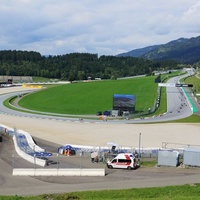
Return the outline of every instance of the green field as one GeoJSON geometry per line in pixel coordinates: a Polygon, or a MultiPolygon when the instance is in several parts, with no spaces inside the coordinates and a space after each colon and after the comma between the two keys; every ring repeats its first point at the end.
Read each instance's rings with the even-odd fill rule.
{"type": "Polygon", "coordinates": [[[153,106],[157,96],[157,90],[158,84],[154,83],[155,77],[151,76],[151,77],[136,78],[120,80],[99,81],[89,82],[82,82],[70,84],[61,85],[39,91],[39,92],[28,95],[20,100],[19,103],[20,106],[30,109],[45,112],[49,112],[65,114],[96,114],[97,110],[103,111],[108,110],[112,110],[113,102],[113,94],[130,94],[136,96],[136,112],[141,112],[146,111],[153,106]]]}
{"type": "MultiPolygon", "coordinates": [[[[126,79],[120,80],[95,81],[93,82],[81,82],[70,84],[61,85],[53,86],[48,86],[47,88],[40,91],[26,96],[19,101],[19,105],[22,107],[37,111],[53,113],[69,115],[69,114],[80,115],[94,115],[98,111],[112,110],[113,102],[113,94],[130,94],[135,95],[136,99],[136,103],[135,108],[136,111],[133,117],[139,114],[143,115],[148,113],[148,109],[153,107],[158,95],[157,92],[158,84],[154,83],[156,76],[149,76],[147,77],[126,79]]],[[[153,115],[158,115],[166,112],[166,89],[164,86],[161,90],[161,101],[159,107],[153,115]]],[[[199,91],[200,79],[198,79],[194,76],[192,76],[184,80],[193,84],[196,91],[199,91]]],[[[171,77],[180,75],[180,71],[169,74],[163,74],[160,78],[167,80],[166,77],[170,78],[171,77]]],[[[198,117],[189,118],[189,121],[195,119],[194,122],[198,122],[200,117],[196,116],[198,117]]]]}
{"type": "Polygon", "coordinates": [[[143,188],[137,189],[137,188],[121,190],[111,190],[97,191],[77,192],[62,194],[49,194],[32,197],[19,197],[15,196],[11,197],[0,196],[0,200],[55,200],[89,200],[91,199],[96,200],[115,200],[133,200],[131,199],[138,200],[143,200],[147,199],[156,200],[188,200],[188,199],[192,200],[196,200],[200,199],[200,184],[193,184],[191,185],[173,186],[154,188],[143,188]]]}
{"type": "MultiPolygon", "coordinates": [[[[139,78],[134,78],[119,80],[114,80],[86,82],[80,82],[71,84],[57,85],[44,85],[45,89],[39,91],[25,96],[19,101],[19,106],[33,110],[31,111],[23,111],[28,112],[37,113],[38,111],[50,113],[55,113],[55,115],[63,114],[63,116],[74,115],[85,115],[84,117],[88,118],[92,118],[96,113],[98,111],[112,110],[113,102],[113,94],[130,94],[135,95],[136,99],[135,114],[130,117],[133,118],[146,115],[147,116],[159,115],[166,112],[166,107],[167,103],[166,98],[166,88],[162,86],[161,93],[161,99],[159,108],[153,114],[148,114],[148,109],[153,107],[155,102],[157,98],[157,94],[158,84],[154,83],[156,76],[149,76],[145,77],[139,78]]],[[[196,89],[196,91],[199,91],[200,79],[197,79],[194,75],[188,78],[180,81],[184,82],[184,81],[192,83],[196,89]]],[[[193,116],[183,119],[175,121],[177,122],[200,122],[200,116],[191,115],[193,116]]],[[[4,105],[12,109],[21,110],[20,108],[16,108],[12,106],[12,105],[16,98],[16,96],[4,101],[4,105]]],[[[180,70],[175,72],[161,75],[161,79],[167,81],[171,77],[180,75],[180,70]]]]}
{"type": "MultiPolygon", "coordinates": [[[[183,81],[188,84],[193,84],[193,91],[194,95],[199,94],[200,94],[200,71],[199,69],[199,74],[196,75],[198,76],[192,76],[188,77],[183,81]]],[[[196,97],[200,102],[200,96],[196,96],[196,97]]]]}

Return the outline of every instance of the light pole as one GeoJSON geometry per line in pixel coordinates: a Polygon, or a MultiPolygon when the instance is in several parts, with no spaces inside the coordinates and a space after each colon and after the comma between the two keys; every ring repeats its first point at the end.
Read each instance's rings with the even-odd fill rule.
{"type": "Polygon", "coordinates": [[[82,167],[82,149],[80,152],[80,170],[82,167]]]}
{"type": "Polygon", "coordinates": [[[57,169],[59,169],[59,153],[57,153],[57,169]]]}
{"type": "Polygon", "coordinates": [[[36,154],[34,152],[34,169],[36,169],[36,154]]]}
{"type": "Polygon", "coordinates": [[[14,154],[12,154],[12,162],[13,170],[15,167],[14,158],[14,154]]]}
{"type": "Polygon", "coordinates": [[[140,154],[141,140],[141,133],[139,133],[139,145],[138,158],[138,163],[140,167],[140,154]]]}

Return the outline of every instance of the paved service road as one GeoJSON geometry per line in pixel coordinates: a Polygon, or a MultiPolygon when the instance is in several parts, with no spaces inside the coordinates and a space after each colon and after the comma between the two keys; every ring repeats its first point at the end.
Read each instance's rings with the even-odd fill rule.
{"type": "MultiPolygon", "coordinates": [[[[196,168],[190,169],[181,168],[176,168],[156,167],[148,168],[142,167],[135,170],[108,169],[106,168],[106,177],[39,177],[14,177],[11,175],[12,171],[12,166],[10,161],[5,159],[5,153],[3,156],[1,153],[0,166],[0,195],[34,195],[52,193],[62,193],[75,191],[94,190],[121,189],[130,188],[134,188],[151,187],[158,186],[177,185],[195,183],[200,181],[200,169],[196,168]]],[[[13,151],[12,144],[8,139],[5,143],[10,145],[9,146],[4,144],[4,152],[13,151]]],[[[92,163],[93,167],[101,168],[106,166],[104,163],[92,163]]],[[[56,144],[50,143],[48,144],[53,147],[56,144]]],[[[41,143],[44,141],[38,141],[41,143]]]]}

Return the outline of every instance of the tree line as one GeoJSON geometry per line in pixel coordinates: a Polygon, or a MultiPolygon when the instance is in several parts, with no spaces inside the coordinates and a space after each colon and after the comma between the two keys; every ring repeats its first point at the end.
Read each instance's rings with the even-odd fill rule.
{"type": "Polygon", "coordinates": [[[32,51],[6,50],[2,50],[4,51],[0,51],[0,75],[15,76],[36,76],[48,78],[54,78],[58,79],[71,81],[78,80],[86,80],[89,76],[92,79],[96,78],[107,79],[115,79],[121,77],[126,77],[146,74],[150,75],[156,70],[166,70],[177,69],[179,65],[176,61],[162,61],[158,62],[141,58],[127,57],[105,56],[100,56],[99,58],[97,54],[81,53],[72,53],[63,55],[49,56],[42,56],[40,53],[32,51]]]}

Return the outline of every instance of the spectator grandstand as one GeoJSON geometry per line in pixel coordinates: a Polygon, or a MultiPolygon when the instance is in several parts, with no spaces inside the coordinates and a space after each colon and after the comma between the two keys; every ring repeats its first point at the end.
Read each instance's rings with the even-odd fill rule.
{"type": "Polygon", "coordinates": [[[12,80],[14,84],[15,83],[22,83],[33,82],[33,78],[30,76],[8,76],[4,75],[6,76],[0,76],[0,82],[7,82],[8,80],[12,80]]]}

